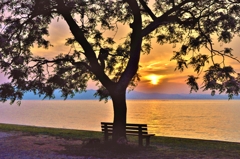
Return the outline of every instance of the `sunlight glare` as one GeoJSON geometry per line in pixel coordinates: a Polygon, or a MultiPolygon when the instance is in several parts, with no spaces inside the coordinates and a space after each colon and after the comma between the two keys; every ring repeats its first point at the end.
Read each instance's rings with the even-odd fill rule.
{"type": "Polygon", "coordinates": [[[150,80],[150,82],[151,84],[156,85],[158,84],[160,79],[161,79],[162,76],[161,75],[157,75],[153,74],[146,77],[150,80]]]}

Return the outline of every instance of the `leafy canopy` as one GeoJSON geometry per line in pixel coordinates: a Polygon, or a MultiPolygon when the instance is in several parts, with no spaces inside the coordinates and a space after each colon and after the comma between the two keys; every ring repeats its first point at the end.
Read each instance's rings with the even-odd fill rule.
{"type": "Polygon", "coordinates": [[[150,53],[151,49],[151,41],[155,40],[162,45],[168,43],[180,46],[179,51],[175,51],[172,59],[177,61],[176,69],[182,71],[187,67],[192,66],[197,74],[197,77],[189,76],[187,83],[191,88],[191,90],[197,91],[199,87],[196,81],[201,71],[203,74],[203,90],[212,90],[212,95],[217,91],[224,92],[228,94],[230,98],[234,95],[238,95],[240,88],[240,74],[236,74],[231,66],[225,66],[225,57],[240,61],[232,54],[233,50],[229,47],[222,50],[215,50],[213,43],[213,37],[217,37],[218,43],[229,43],[235,35],[239,35],[240,25],[240,0],[201,0],[197,1],[193,0],[158,0],[154,1],[144,0],[43,0],[2,0],[0,3],[0,9],[1,13],[0,18],[0,67],[2,71],[10,80],[9,83],[0,84],[0,100],[4,102],[9,98],[13,103],[16,99],[21,100],[24,93],[30,91],[45,97],[54,98],[53,90],[60,89],[63,97],[73,96],[77,92],[85,91],[89,80],[99,81],[99,89],[96,94],[102,99],[107,98],[111,92],[111,88],[115,88],[120,87],[133,89],[137,84],[140,79],[137,70],[139,61],[140,53],[150,53]],[[62,53],[51,59],[34,55],[31,50],[35,46],[46,48],[51,47],[51,43],[47,39],[49,32],[49,26],[52,20],[60,18],[65,19],[73,36],[66,39],[66,44],[72,49],[68,52],[62,53]],[[120,43],[116,44],[115,37],[120,23],[130,27],[129,32],[120,43]],[[203,72],[204,66],[208,63],[212,65],[203,72]],[[112,31],[112,35],[106,37],[105,31],[112,31]],[[208,49],[208,52],[200,52],[202,48],[208,49]],[[137,50],[139,44],[142,50],[137,50]],[[215,60],[221,56],[221,61],[215,60]]]}

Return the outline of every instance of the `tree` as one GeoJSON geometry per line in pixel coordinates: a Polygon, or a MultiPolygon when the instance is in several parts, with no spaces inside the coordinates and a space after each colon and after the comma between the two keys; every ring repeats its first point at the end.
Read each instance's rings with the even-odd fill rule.
{"type": "Polygon", "coordinates": [[[229,43],[240,30],[240,0],[198,0],[156,0],[152,6],[147,0],[46,0],[1,0],[0,5],[1,14],[0,19],[1,26],[0,39],[0,68],[12,82],[0,84],[0,98],[2,102],[20,100],[25,92],[31,91],[44,97],[55,98],[53,93],[56,89],[61,90],[63,98],[71,97],[77,92],[85,91],[89,79],[99,82],[99,88],[95,95],[100,97],[100,100],[111,97],[114,110],[114,121],[113,140],[115,141],[120,137],[125,136],[126,113],[127,109],[126,102],[126,88],[133,89],[139,80],[138,68],[141,53],[149,53],[151,49],[151,41],[155,39],[162,45],[168,43],[179,46],[179,51],[175,51],[172,60],[176,60],[177,64],[176,69],[182,71],[189,66],[193,67],[198,76],[189,76],[187,82],[192,91],[197,91],[199,87],[196,80],[202,71],[203,77],[203,90],[212,90],[213,96],[216,91],[227,93],[230,99],[239,93],[240,85],[240,74],[236,74],[231,66],[225,66],[225,57],[239,61],[232,53],[231,47],[220,50],[215,49],[213,42],[214,37],[221,43],[229,43]],[[71,47],[71,51],[64,54],[62,53],[52,59],[48,59],[44,57],[34,56],[31,50],[34,46],[47,48],[52,45],[46,38],[49,33],[48,28],[53,18],[62,18],[67,24],[73,36],[66,39],[66,44],[71,47]],[[113,37],[105,36],[104,31],[117,32],[119,23],[129,26],[130,33],[125,37],[124,41],[117,45],[113,37]],[[200,52],[202,48],[208,49],[205,53],[200,52]],[[203,68],[208,62],[209,68],[203,68]]]}

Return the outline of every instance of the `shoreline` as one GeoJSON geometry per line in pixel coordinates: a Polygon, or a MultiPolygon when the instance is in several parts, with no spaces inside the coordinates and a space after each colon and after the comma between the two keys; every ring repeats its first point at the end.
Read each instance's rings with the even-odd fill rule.
{"type": "MultiPolygon", "coordinates": [[[[44,130],[45,129],[49,129],[61,131],[72,131],[89,132],[98,133],[102,134],[101,131],[89,130],[75,129],[69,128],[65,128],[49,127],[40,126],[28,125],[16,124],[4,123],[0,123],[0,130],[2,130],[4,124],[6,126],[5,130],[9,131],[13,130],[17,131],[21,131],[21,128],[28,128],[30,129],[33,128],[37,130],[37,129],[41,130],[40,129],[44,130]]],[[[174,136],[161,136],[155,135],[155,137],[167,138],[188,140],[192,140],[207,141],[219,142],[232,143],[239,143],[240,145],[240,142],[234,141],[219,140],[213,139],[196,138],[190,138],[174,136]]],[[[27,133],[28,129],[25,130],[27,133]]],[[[38,132],[36,133],[42,133],[40,132],[42,131],[38,132]]],[[[53,133],[52,135],[54,135],[53,133]]]]}
{"type": "Polygon", "coordinates": [[[136,158],[141,159],[164,158],[179,158],[183,159],[200,158],[233,158],[231,159],[239,158],[240,154],[240,143],[236,142],[217,141],[213,140],[192,139],[171,137],[154,136],[151,139],[149,147],[141,147],[137,146],[137,138],[129,137],[129,145],[115,147],[108,143],[103,143],[103,135],[101,132],[93,131],[79,130],[67,129],[51,128],[28,126],[9,124],[0,124],[0,145],[1,147],[0,158],[11,158],[15,157],[24,158],[24,157],[37,158],[60,158],[84,159],[85,158],[97,159],[109,158],[107,159],[116,158],[114,159],[123,158],[136,158]],[[100,143],[89,144],[83,143],[93,138],[97,138],[100,139],[100,143]]]}
{"type": "MultiPolygon", "coordinates": [[[[199,101],[195,102],[183,100],[185,101],[140,101],[134,100],[128,102],[128,108],[127,119],[128,123],[147,123],[149,133],[153,133],[159,136],[163,136],[187,138],[201,139],[225,141],[236,142],[240,142],[240,123],[235,121],[240,121],[240,117],[237,112],[240,112],[239,101],[233,101],[228,102],[222,101],[199,101]]],[[[1,111],[0,122],[35,126],[73,129],[82,130],[86,130],[101,131],[100,122],[105,121],[112,122],[114,113],[112,107],[111,102],[106,103],[95,101],[63,101],[22,101],[22,106],[15,106],[1,105],[1,111]]]]}

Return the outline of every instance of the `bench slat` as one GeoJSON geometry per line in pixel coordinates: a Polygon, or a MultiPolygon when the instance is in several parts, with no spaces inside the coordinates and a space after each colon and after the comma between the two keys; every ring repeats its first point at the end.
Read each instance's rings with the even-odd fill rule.
{"type": "MultiPolygon", "coordinates": [[[[155,134],[142,134],[142,137],[155,136],[155,134]]],[[[126,133],[126,135],[131,136],[138,136],[140,135],[133,133],[135,134],[131,133],[126,133]]],[[[113,134],[113,132],[111,131],[109,132],[108,133],[109,136],[113,134]]]]}
{"type": "MultiPolygon", "coordinates": [[[[155,134],[142,134],[143,139],[144,137],[155,136],[155,134]]],[[[127,136],[138,136],[138,134],[136,134],[126,133],[127,136]]],[[[110,132],[109,131],[108,136],[110,136],[114,133],[110,132]]]]}
{"type": "MultiPolygon", "coordinates": [[[[142,145],[142,141],[144,137],[146,140],[146,145],[148,146],[150,141],[150,137],[153,136],[155,136],[155,134],[148,134],[147,125],[148,124],[141,124],[127,123],[126,126],[126,135],[134,136],[138,136],[139,138],[139,145],[142,145]]],[[[111,136],[113,133],[113,123],[107,122],[101,122],[101,128],[103,133],[104,131],[105,140],[108,140],[108,136],[111,136]]]]}
{"type": "MultiPolygon", "coordinates": [[[[125,124],[128,126],[143,126],[147,127],[147,124],[142,124],[130,123],[125,124]]],[[[113,125],[113,123],[107,122],[101,122],[102,125],[106,125],[105,124],[109,125],[113,125]]]]}
{"type": "MultiPolygon", "coordinates": [[[[140,127],[127,127],[126,125],[126,130],[130,129],[131,130],[139,130],[139,128],[140,127]]],[[[102,129],[108,128],[106,129],[111,129],[114,127],[112,126],[101,126],[102,129]]],[[[145,127],[141,127],[140,129],[143,131],[147,131],[147,128],[145,127]]]]}
{"type": "MultiPolygon", "coordinates": [[[[132,128],[136,127],[147,128],[147,126],[143,125],[128,125],[127,123],[126,127],[131,127],[129,128],[134,127],[132,128]]],[[[113,125],[107,124],[103,124],[100,126],[104,127],[103,126],[113,127],[113,125]]]]}
{"type": "MultiPolygon", "coordinates": [[[[130,130],[126,130],[126,133],[129,134],[134,134],[139,135],[139,132],[137,131],[130,130]]],[[[112,133],[113,131],[113,129],[108,129],[108,131],[107,129],[108,133],[112,133]]],[[[143,134],[145,135],[149,133],[145,131],[140,134],[143,134]]],[[[103,129],[101,130],[104,132],[107,130],[103,129]]]]}
{"type": "MultiPolygon", "coordinates": [[[[139,132],[137,131],[126,130],[126,133],[135,134],[139,135],[139,132]]],[[[148,134],[148,132],[143,132],[140,134],[148,134]]]]}
{"type": "Polygon", "coordinates": [[[126,129],[137,130],[141,129],[142,130],[147,130],[147,127],[139,127],[141,128],[137,127],[130,127],[126,126],[126,129]]]}
{"type": "MultiPolygon", "coordinates": [[[[113,129],[107,129],[108,133],[110,131],[113,131],[113,129]]],[[[107,130],[106,129],[102,129],[103,132],[107,130]]]]}

